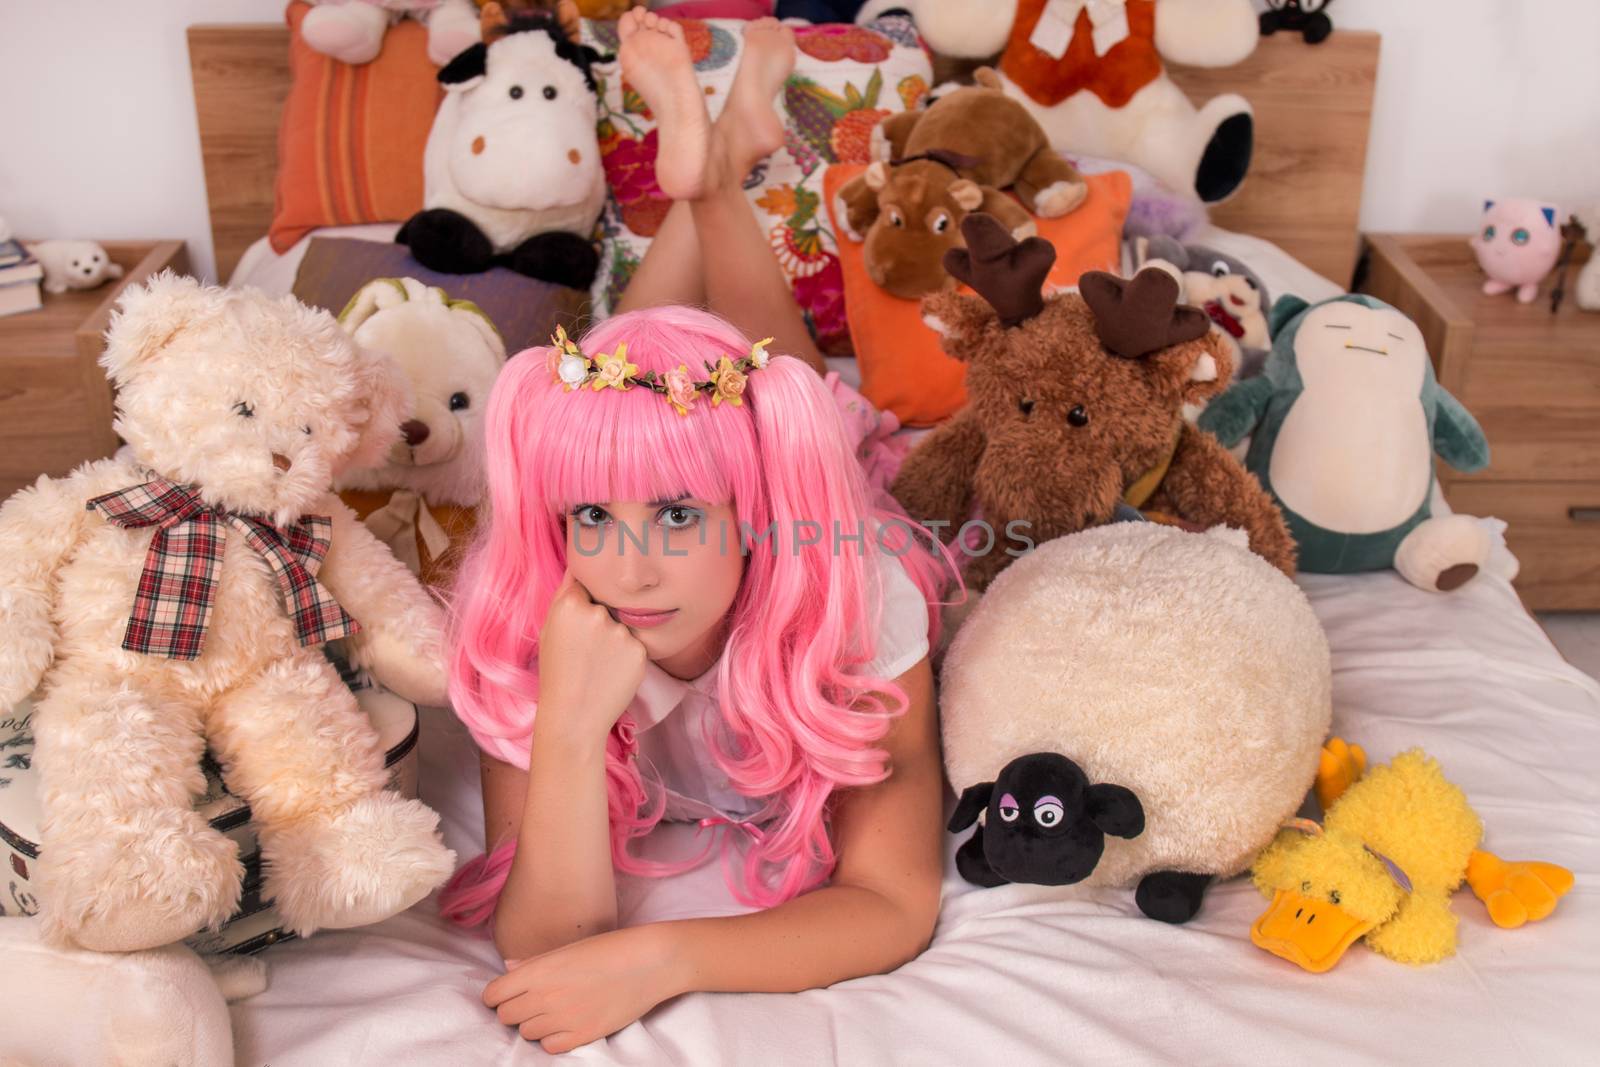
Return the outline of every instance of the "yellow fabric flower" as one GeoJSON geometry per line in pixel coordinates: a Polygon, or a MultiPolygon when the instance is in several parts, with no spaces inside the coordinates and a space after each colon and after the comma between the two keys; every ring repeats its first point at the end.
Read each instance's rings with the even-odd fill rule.
{"type": "Polygon", "coordinates": [[[603,353],[595,357],[596,373],[592,388],[597,391],[608,387],[620,389],[628,388],[638,371],[638,367],[626,361],[626,343],[620,343],[614,353],[603,353]]]}
{"type": "Polygon", "coordinates": [[[736,368],[728,356],[723,355],[712,377],[715,388],[712,398],[713,407],[717,406],[725,400],[734,406],[742,406],[741,398],[746,382],[746,376],[736,368]]]}

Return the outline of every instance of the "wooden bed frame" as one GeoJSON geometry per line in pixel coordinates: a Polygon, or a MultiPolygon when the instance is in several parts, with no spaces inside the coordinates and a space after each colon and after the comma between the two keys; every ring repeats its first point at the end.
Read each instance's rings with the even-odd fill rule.
{"type": "MultiPolygon", "coordinates": [[[[1268,239],[1313,269],[1344,286],[1351,282],[1359,247],[1359,212],[1380,42],[1376,32],[1340,30],[1320,45],[1310,46],[1289,33],[1263,38],[1254,54],[1241,65],[1218,70],[1173,67],[1171,76],[1197,102],[1230,90],[1246,96],[1256,109],[1256,148],[1250,174],[1237,196],[1210,212],[1217,225],[1268,239]]],[[[267,232],[272,214],[278,121],[290,85],[287,28],[281,25],[198,25],[187,32],[218,277],[226,281],[247,247],[267,232]]]]}

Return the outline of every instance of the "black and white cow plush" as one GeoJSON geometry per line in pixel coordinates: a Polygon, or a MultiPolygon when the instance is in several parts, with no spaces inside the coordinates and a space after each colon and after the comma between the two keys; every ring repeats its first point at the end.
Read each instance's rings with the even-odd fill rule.
{"type": "Polygon", "coordinates": [[[591,237],[607,191],[596,133],[597,97],[591,67],[601,54],[570,39],[555,17],[542,12],[514,15],[490,43],[474,44],[438,72],[446,93],[435,118],[425,150],[425,209],[407,221],[395,237],[428,269],[451,273],[477,273],[499,264],[531,277],[576,288],[588,288],[597,272],[598,254],[591,237]]]}

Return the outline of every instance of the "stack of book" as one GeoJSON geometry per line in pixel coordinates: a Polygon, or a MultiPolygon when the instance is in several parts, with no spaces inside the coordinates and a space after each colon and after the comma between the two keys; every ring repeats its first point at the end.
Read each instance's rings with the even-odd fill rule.
{"type": "Polygon", "coordinates": [[[42,306],[40,281],[44,275],[41,266],[18,241],[7,239],[0,242],[0,316],[35,310],[42,306]]]}

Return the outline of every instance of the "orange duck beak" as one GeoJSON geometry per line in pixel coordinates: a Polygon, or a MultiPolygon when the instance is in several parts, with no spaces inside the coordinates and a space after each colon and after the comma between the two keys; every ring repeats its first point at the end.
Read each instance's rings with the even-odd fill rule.
{"type": "Polygon", "coordinates": [[[1312,973],[1322,973],[1332,968],[1355,941],[1373,928],[1374,924],[1356,919],[1339,907],[1324,900],[1314,900],[1292,890],[1279,889],[1267,911],[1256,920],[1251,929],[1251,940],[1256,946],[1293,963],[1312,973]]]}

